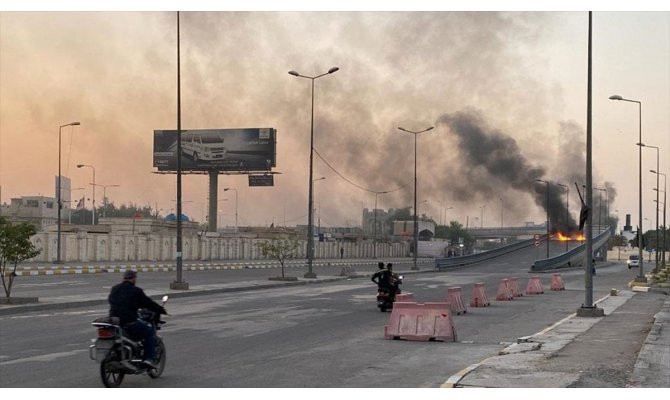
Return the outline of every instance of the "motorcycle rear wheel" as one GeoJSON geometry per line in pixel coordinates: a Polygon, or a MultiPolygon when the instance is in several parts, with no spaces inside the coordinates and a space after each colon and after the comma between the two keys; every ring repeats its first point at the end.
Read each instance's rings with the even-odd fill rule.
{"type": "Polygon", "coordinates": [[[166,349],[164,344],[161,338],[157,338],[156,353],[158,361],[158,369],[151,369],[148,373],[149,376],[154,379],[160,377],[164,370],[166,362],[166,349]]]}
{"type": "Polygon", "coordinates": [[[101,363],[100,366],[100,372],[102,381],[105,387],[111,388],[115,388],[120,386],[126,373],[120,372],[120,359],[118,355],[117,351],[113,350],[109,352],[109,353],[101,363]],[[117,367],[116,369],[112,367],[112,363],[116,363],[117,367]]]}

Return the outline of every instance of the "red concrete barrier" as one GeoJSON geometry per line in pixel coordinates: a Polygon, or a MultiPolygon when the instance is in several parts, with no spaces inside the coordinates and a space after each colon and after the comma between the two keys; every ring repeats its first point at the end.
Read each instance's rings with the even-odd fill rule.
{"type": "Polygon", "coordinates": [[[479,282],[474,284],[471,297],[470,306],[473,307],[485,307],[490,305],[490,303],[487,296],[486,296],[484,284],[483,282],[479,282]]]}
{"type": "Polygon", "coordinates": [[[544,293],[542,285],[539,276],[534,276],[529,279],[526,289],[526,295],[540,294],[544,293]]]}
{"type": "Polygon", "coordinates": [[[407,292],[405,293],[401,293],[396,295],[396,297],[395,301],[398,302],[416,302],[413,293],[407,292]]]}
{"type": "Polygon", "coordinates": [[[437,303],[420,303],[396,302],[390,316],[389,323],[384,329],[384,337],[387,339],[404,339],[412,341],[425,341],[438,340],[455,342],[457,337],[450,310],[450,304],[445,302],[437,303]]]}
{"type": "Polygon", "coordinates": [[[523,293],[519,290],[518,283],[518,278],[516,277],[511,277],[513,278],[509,278],[510,288],[511,294],[515,297],[519,297],[523,296],[523,293]]]}
{"type": "Polygon", "coordinates": [[[452,313],[456,313],[458,316],[462,313],[466,313],[467,311],[466,307],[463,302],[462,298],[461,287],[447,287],[447,302],[451,305],[451,309],[452,313]]]}
{"type": "Polygon", "coordinates": [[[498,292],[497,290],[496,300],[503,301],[507,301],[515,299],[510,290],[510,284],[508,279],[502,279],[501,283],[499,285],[498,292]]]}
{"type": "Polygon", "coordinates": [[[565,290],[565,286],[563,281],[560,275],[560,273],[554,273],[552,276],[552,280],[550,288],[552,291],[556,291],[565,290]]]}

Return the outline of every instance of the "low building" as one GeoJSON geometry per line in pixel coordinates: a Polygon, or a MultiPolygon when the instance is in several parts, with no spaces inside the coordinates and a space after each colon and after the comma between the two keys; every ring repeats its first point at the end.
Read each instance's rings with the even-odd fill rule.
{"type": "MultiPolygon", "coordinates": [[[[2,204],[0,211],[0,216],[4,217],[11,222],[23,222],[31,224],[39,231],[44,231],[49,225],[57,225],[57,217],[58,211],[56,198],[43,196],[23,196],[19,198],[12,198],[9,204],[2,204]]],[[[60,218],[67,218],[67,213],[70,209],[64,209],[60,218]]]]}

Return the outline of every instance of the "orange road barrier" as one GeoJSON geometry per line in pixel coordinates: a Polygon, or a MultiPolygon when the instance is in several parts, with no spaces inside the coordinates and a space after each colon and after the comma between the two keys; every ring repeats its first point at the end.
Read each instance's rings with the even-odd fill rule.
{"type": "Polygon", "coordinates": [[[450,310],[450,304],[445,302],[433,303],[422,303],[396,302],[390,315],[389,324],[384,327],[384,335],[385,339],[404,339],[412,341],[428,341],[437,340],[455,342],[457,337],[450,310]]]}
{"type": "Polygon", "coordinates": [[[396,295],[395,303],[396,302],[416,302],[413,293],[407,292],[405,293],[401,293],[396,295]]]}
{"type": "Polygon", "coordinates": [[[490,305],[490,303],[487,296],[486,296],[484,284],[483,282],[479,282],[474,284],[471,297],[470,306],[473,307],[485,307],[490,305]]]}
{"type": "Polygon", "coordinates": [[[458,316],[462,313],[466,313],[467,311],[466,307],[463,302],[462,298],[461,287],[447,287],[447,301],[450,305],[452,313],[456,313],[458,316]]]}
{"type": "Polygon", "coordinates": [[[502,279],[502,280],[499,286],[496,297],[496,300],[503,301],[507,301],[515,299],[511,292],[510,287],[509,279],[502,279]]]}
{"type": "Polygon", "coordinates": [[[526,289],[526,295],[540,294],[544,293],[542,285],[539,276],[534,276],[529,279],[526,289]]]}
{"type": "Polygon", "coordinates": [[[519,297],[523,296],[523,293],[519,290],[518,283],[518,278],[516,277],[511,277],[513,278],[509,278],[510,288],[511,292],[514,297],[519,297]]]}
{"type": "Polygon", "coordinates": [[[560,275],[560,273],[554,273],[552,276],[552,280],[550,288],[552,291],[556,291],[565,290],[565,286],[563,281],[560,275]]]}

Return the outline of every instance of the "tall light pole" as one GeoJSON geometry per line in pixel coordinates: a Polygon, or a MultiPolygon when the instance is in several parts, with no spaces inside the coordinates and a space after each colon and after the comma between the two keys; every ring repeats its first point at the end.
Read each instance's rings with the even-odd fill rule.
{"type": "MultiPolygon", "coordinates": [[[[598,201],[598,207],[599,205],[598,214],[598,219],[599,225],[598,223],[599,232],[603,231],[602,230],[602,224],[601,220],[602,214],[602,197],[600,193],[599,192],[598,201]]],[[[598,190],[600,192],[606,192],[607,194],[607,190],[605,189],[593,187],[594,190],[598,190]]]]}
{"type": "Polygon", "coordinates": [[[99,184],[94,186],[102,186],[103,188],[103,217],[106,217],[107,200],[106,195],[106,188],[109,187],[119,187],[121,186],[117,184],[109,185],[101,185],[99,184]]]}
{"type": "Polygon", "coordinates": [[[499,198],[501,203],[501,229],[503,229],[504,225],[504,214],[503,216],[504,208],[503,199],[501,198],[499,198]]]}
{"type": "Polygon", "coordinates": [[[557,183],[556,185],[560,186],[565,188],[567,192],[566,195],[566,212],[565,229],[567,240],[565,241],[566,243],[566,252],[568,252],[569,248],[569,236],[568,238],[569,232],[569,187],[566,185],[562,185],[564,184],[557,183]]]}
{"type": "Polygon", "coordinates": [[[224,192],[230,190],[231,190],[235,191],[235,231],[237,234],[238,230],[238,190],[234,188],[224,188],[224,192]]]}
{"type": "Polygon", "coordinates": [[[80,122],[77,121],[59,126],[58,159],[58,171],[57,194],[57,255],[55,263],[60,265],[61,261],[61,212],[62,206],[61,183],[62,179],[61,172],[61,146],[62,128],[68,126],[75,126],[80,125],[80,122]]]}
{"type": "MultiPolygon", "coordinates": [[[[657,168],[657,170],[651,170],[649,171],[658,175],[656,176],[663,175],[664,177],[664,189],[662,192],[664,193],[663,210],[663,241],[661,262],[664,267],[665,265],[665,259],[666,237],[667,226],[666,223],[666,198],[667,194],[666,192],[667,178],[666,174],[659,172],[657,168]]],[[[654,189],[657,191],[657,208],[658,206],[658,196],[659,188],[654,189]]],[[[657,227],[657,244],[658,242],[658,229],[657,227]]],[[[657,264],[656,271],[654,272],[658,272],[658,262],[657,264]]]]}
{"type": "Polygon", "coordinates": [[[550,182],[539,179],[535,179],[535,181],[543,183],[547,184],[545,190],[546,194],[546,201],[545,205],[546,213],[546,244],[547,244],[546,248],[547,260],[549,257],[549,245],[550,241],[549,220],[549,210],[548,212],[549,204],[549,196],[548,192],[550,182]]]}
{"type": "MultiPolygon", "coordinates": [[[[643,220],[642,213],[642,146],[638,146],[639,150],[639,223],[640,227],[638,230],[639,263],[638,275],[635,279],[635,282],[648,282],[644,274],[643,265],[642,236],[641,228],[643,220]]],[[[641,101],[626,99],[619,95],[612,95],[608,99],[637,103],[639,107],[639,139],[638,143],[643,143],[641,129],[642,124],[641,105],[641,101]]]]}
{"type": "Polygon", "coordinates": [[[455,207],[451,206],[444,209],[444,226],[449,226],[449,222],[446,215],[446,211],[450,210],[454,208],[455,207]]]}
{"type": "MultiPolygon", "coordinates": [[[[217,224],[220,224],[220,220],[219,220],[218,216],[222,215],[222,212],[219,208],[218,213],[217,220],[217,224]]],[[[217,203],[219,202],[228,201],[228,199],[226,198],[222,199],[218,199],[217,202],[217,203]]],[[[218,227],[217,228],[218,230],[218,227]]]]}
{"type": "Polygon", "coordinates": [[[312,77],[303,75],[293,70],[288,72],[290,75],[311,80],[311,117],[310,140],[310,153],[309,172],[308,207],[307,257],[308,271],[304,276],[306,278],[316,278],[316,274],[314,273],[312,268],[313,260],[313,164],[314,142],[314,81],[319,78],[334,73],[340,69],[337,67],[332,67],[325,73],[312,77]]]}
{"type": "Polygon", "coordinates": [[[89,184],[93,186],[92,193],[92,225],[95,225],[95,185],[96,187],[95,180],[95,167],[91,165],[79,164],[78,163],[77,168],[87,167],[92,169],[93,177],[93,181],[89,184]]]}
{"type": "Polygon", "coordinates": [[[483,211],[486,206],[487,205],[484,205],[480,206],[480,228],[483,229],[483,221],[484,219],[483,214],[484,216],[483,211]]]}
{"type": "MultiPolygon", "coordinates": [[[[656,174],[656,192],[657,190],[656,199],[656,239],[657,247],[658,249],[659,226],[659,194],[658,189],[660,189],[659,182],[659,174],[656,174]]],[[[641,143],[637,143],[638,146],[652,148],[656,150],[657,162],[656,171],[659,171],[659,147],[656,146],[646,145],[640,142],[641,143]]],[[[655,257],[655,263],[654,272],[657,272],[659,264],[659,254],[657,250],[655,257]]]]}
{"type": "Polygon", "coordinates": [[[417,138],[418,134],[432,130],[434,127],[430,127],[420,131],[412,131],[405,129],[401,127],[398,127],[399,130],[409,133],[414,134],[414,142],[415,146],[414,163],[414,221],[413,225],[414,231],[413,245],[414,249],[413,256],[413,265],[412,270],[418,270],[417,262],[418,244],[418,229],[417,206],[417,138]]]}
{"type": "Polygon", "coordinates": [[[377,209],[378,195],[381,194],[385,194],[389,192],[387,191],[382,191],[380,192],[375,192],[375,198],[374,215],[373,246],[373,259],[376,259],[376,250],[377,230],[377,209]]]}

